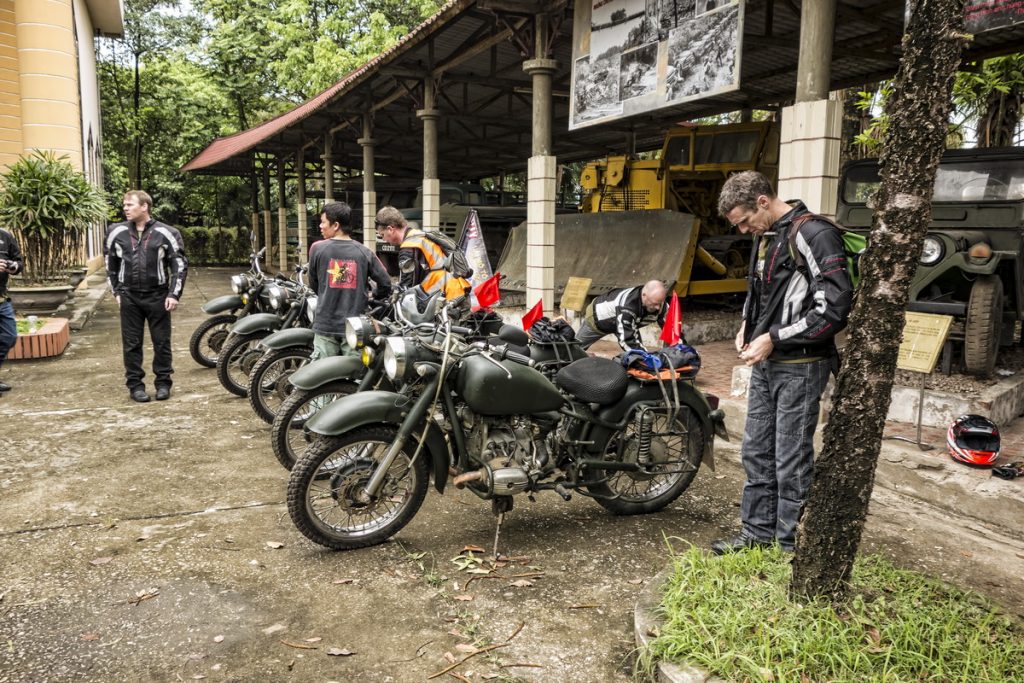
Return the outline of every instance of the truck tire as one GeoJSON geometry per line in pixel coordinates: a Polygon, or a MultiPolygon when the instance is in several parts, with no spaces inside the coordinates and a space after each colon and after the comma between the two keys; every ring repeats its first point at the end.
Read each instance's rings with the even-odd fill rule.
{"type": "Polygon", "coordinates": [[[991,375],[995,368],[1001,335],[1003,296],[1003,286],[999,277],[995,275],[978,277],[972,287],[966,315],[964,353],[965,370],[969,374],[984,377],[991,375]]]}

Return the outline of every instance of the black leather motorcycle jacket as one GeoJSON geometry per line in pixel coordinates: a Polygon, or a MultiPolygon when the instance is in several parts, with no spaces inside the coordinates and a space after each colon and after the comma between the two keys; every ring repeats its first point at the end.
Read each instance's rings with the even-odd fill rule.
{"type": "MultiPolygon", "coordinates": [[[[4,229],[0,229],[0,260],[4,260],[15,264],[13,268],[13,273],[20,273],[23,269],[24,263],[20,246],[15,239],[12,233],[4,229]]],[[[0,298],[5,298],[7,292],[9,276],[8,272],[0,273],[0,298]]]]}
{"type": "Polygon", "coordinates": [[[165,292],[167,296],[179,300],[182,294],[187,273],[187,261],[180,232],[175,228],[151,219],[140,234],[132,222],[115,223],[108,227],[104,244],[104,251],[109,284],[116,295],[124,291],[142,294],[165,292]]]}

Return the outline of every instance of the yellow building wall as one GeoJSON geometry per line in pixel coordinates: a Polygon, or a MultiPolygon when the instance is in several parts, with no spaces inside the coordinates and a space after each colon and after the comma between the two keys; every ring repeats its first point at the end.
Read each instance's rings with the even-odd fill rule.
{"type": "Polygon", "coordinates": [[[51,150],[59,155],[65,154],[77,169],[83,170],[83,155],[79,82],[78,49],[76,43],[73,0],[0,0],[1,6],[13,6],[15,43],[19,81],[21,140],[23,153],[36,149],[51,150]]]}
{"type": "Polygon", "coordinates": [[[22,136],[20,74],[16,33],[14,0],[0,0],[0,166],[4,167],[14,162],[23,150],[22,136]]]}

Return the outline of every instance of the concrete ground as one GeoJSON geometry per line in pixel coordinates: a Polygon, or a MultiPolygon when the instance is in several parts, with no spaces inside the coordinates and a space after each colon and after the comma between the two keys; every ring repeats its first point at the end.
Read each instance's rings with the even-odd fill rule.
{"type": "MultiPolygon", "coordinates": [[[[495,528],[489,506],[467,492],[430,493],[420,514],[390,543],[359,551],[331,552],[309,543],[293,528],[283,504],[286,473],[271,455],[268,427],[188,356],[187,343],[205,299],[226,292],[230,271],[195,269],[174,323],[176,381],[170,402],[131,403],[123,384],[116,306],[108,296],[60,359],[5,363],[0,378],[15,388],[0,400],[3,440],[0,465],[0,681],[417,681],[426,680],[627,681],[633,640],[633,605],[642,588],[666,563],[667,545],[706,544],[736,529],[741,479],[735,443],[718,445],[719,470],[700,472],[691,488],[663,513],[619,519],[580,495],[567,504],[554,495],[541,495],[535,504],[520,497],[503,530],[501,549],[511,560],[491,574],[471,573],[474,561],[453,562],[468,544],[490,549],[495,528]]],[[[957,517],[924,496],[907,497],[898,485],[877,488],[864,549],[990,595],[1024,614],[1024,540],[1012,523],[995,526],[975,517],[957,517]]]]}

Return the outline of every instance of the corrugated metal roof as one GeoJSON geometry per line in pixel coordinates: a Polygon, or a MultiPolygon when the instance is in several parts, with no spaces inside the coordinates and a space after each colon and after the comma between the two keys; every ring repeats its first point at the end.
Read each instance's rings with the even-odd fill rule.
{"type": "MultiPolygon", "coordinates": [[[[358,169],[362,167],[360,118],[370,102],[374,107],[375,166],[378,173],[412,179],[422,177],[422,125],[416,116],[420,86],[428,73],[438,78],[438,164],[442,179],[473,179],[522,170],[530,154],[532,130],[532,79],[522,69],[524,55],[513,38],[517,24],[533,18],[499,15],[482,9],[477,0],[453,0],[392,48],[316,97],[284,114],[250,130],[217,140],[190,161],[182,170],[222,174],[246,174],[252,170],[254,155],[287,155],[289,159],[306,146],[311,160],[319,155],[325,133],[334,129],[335,164],[358,169]]],[[[553,76],[553,153],[563,162],[591,159],[625,151],[628,137],[634,137],[636,150],[649,149],[660,144],[665,128],[677,122],[748,107],[772,106],[793,100],[799,49],[800,7],[798,3],[749,0],[745,9],[740,90],[645,113],[626,120],[568,131],[572,57],[572,0],[557,17],[551,50],[558,66],[553,76]]],[[[832,88],[856,87],[892,76],[897,68],[904,17],[904,0],[838,0],[832,68],[832,88]]],[[[1004,51],[1020,44],[1024,25],[1010,30],[978,35],[967,55],[1004,51]]]]}

